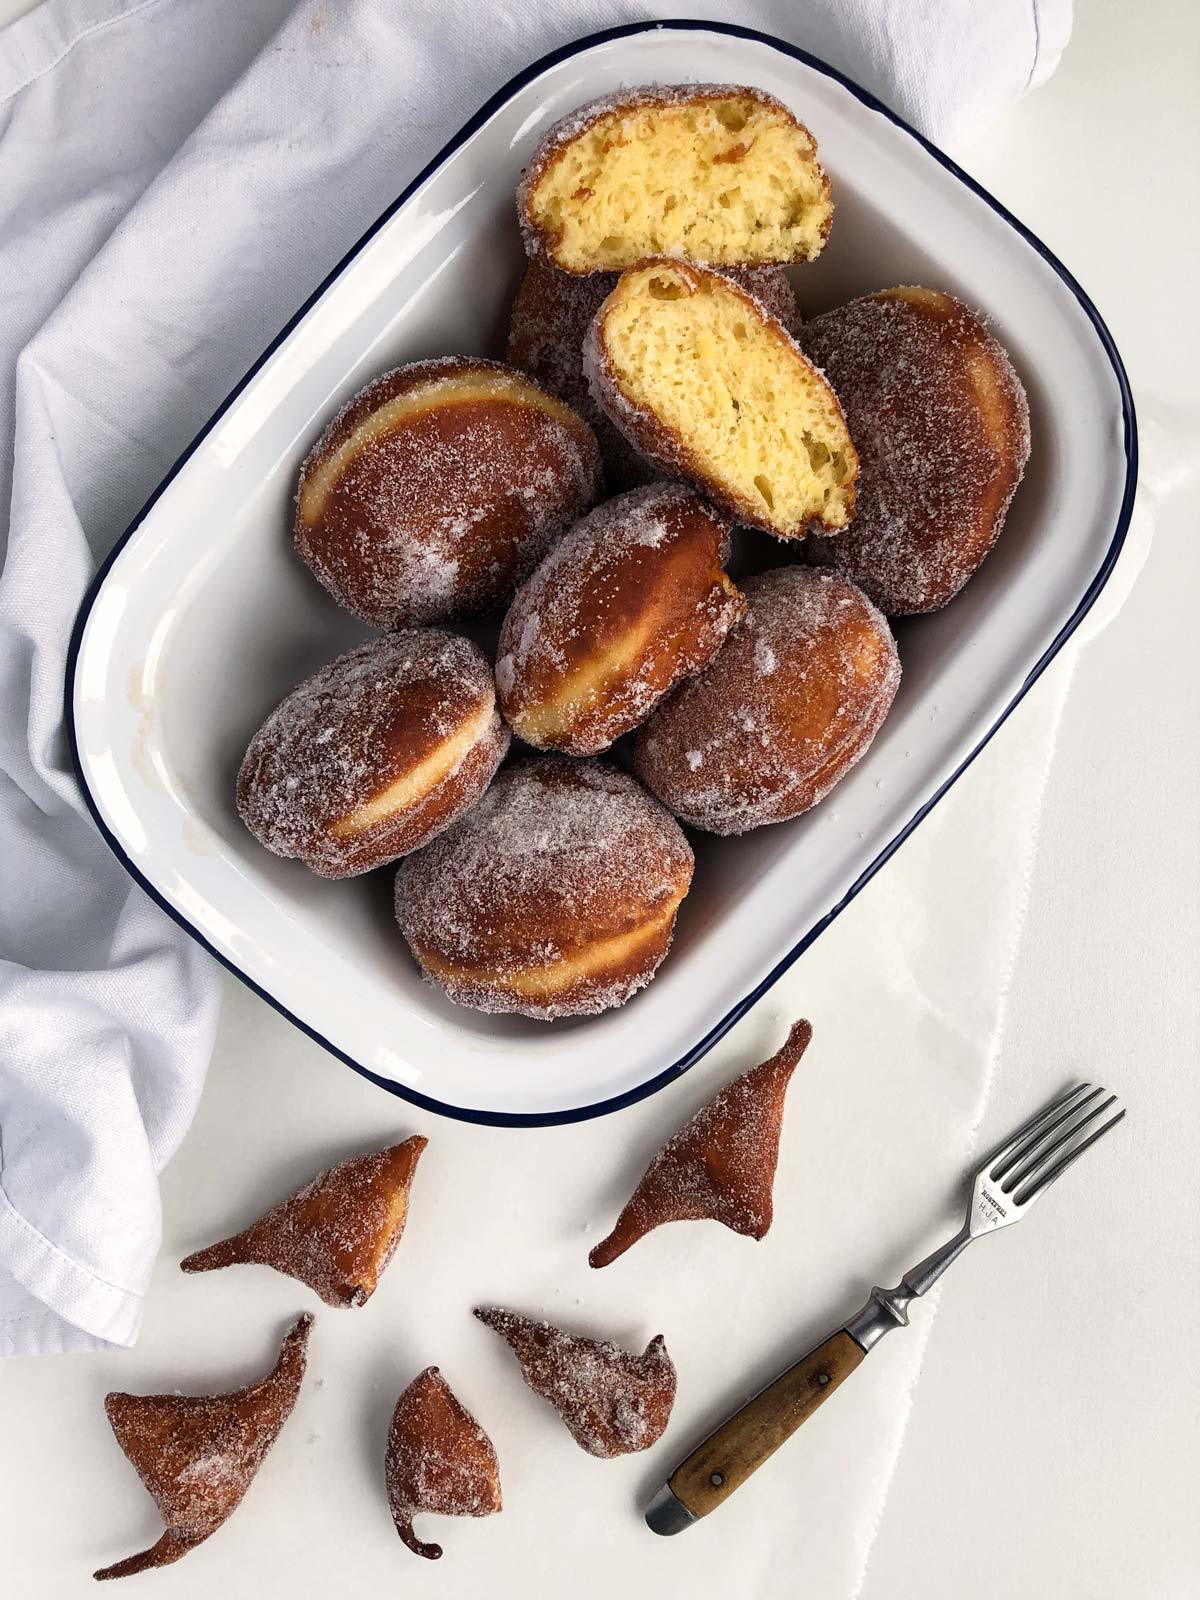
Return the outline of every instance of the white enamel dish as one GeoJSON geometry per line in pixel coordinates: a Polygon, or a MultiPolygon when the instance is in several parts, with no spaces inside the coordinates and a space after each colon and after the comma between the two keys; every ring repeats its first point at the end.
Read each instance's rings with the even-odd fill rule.
{"type": "Polygon", "coordinates": [[[144,888],[215,955],[307,1033],[386,1088],[438,1112],[496,1124],[555,1123],[604,1113],[650,1093],[695,1062],[799,955],[887,858],[976,754],[1087,612],[1119,556],[1137,475],[1135,423],[1125,372],[1102,321],[1076,282],[1041,244],[949,161],[865,93],[791,46],[730,26],[672,23],[617,29],[579,42],[534,65],[484,107],[366,236],[272,345],[174,468],[98,574],[78,620],[66,684],[74,755],[89,803],[108,842],[144,888]],[[237,820],[233,779],[248,738],[285,691],[365,631],[341,614],[292,553],[288,513],[298,463],[332,411],[374,374],[396,363],[448,352],[499,353],[521,262],[512,191],[537,139],[553,120],[591,97],[634,82],[743,81],[777,94],[815,131],[838,206],[822,260],[794,275],[807,314],[897,282],[945,287],[987,313],[1029,390],[1035,446],[1001,541],[976,578],[945,611],[898,627],[905,678],[892,713],[868,754],[825,803],[808,816],[731,841],[696,837],[697,869],[671,954],[654,983],[624,1008],[590,1020],[547,1025],[460,1010],[421,981],[391,920],[389,872],[331,885],[263,851],[237,820]]]}

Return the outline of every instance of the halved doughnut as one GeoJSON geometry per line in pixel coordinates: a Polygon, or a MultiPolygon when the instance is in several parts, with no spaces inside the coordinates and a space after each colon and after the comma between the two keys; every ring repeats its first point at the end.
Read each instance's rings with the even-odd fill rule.
{"type": "Polygon", "coordinates": [[[518,191],[518,209],[528,252],[576,275],[623,269],[651,255],[669,255],[716,266],[753,266],[813,260],[824,247],[832,216],[829,180],[816,158],[816,141],[783,102],[760,90],[736,85],[695,84],[633,88],[587,103],[552,127],[538,146],[518,191]]]}
{"type": "Polygon", "coordinates": [[[609,417],[666,475],[689,477],[738,520],[787,540],[801,538],[813,524],[835,531],[845,526],[853,512],[858,459],[837,396],[783,327],[750,295],[721,273],[662,259],[625,271],[592,323],[585,348],[585,365],[597,399],[609,417]]]}
{"type": "MultiPolygon", "coordinates": [[[[635,487],[658,477],[655,468],[608,419],[592,395],[583,368],[583,344],[592,319],[617,282],[617,273],[601,273],[583,277],[571,275],[539,258],[528,262],[511,310],[506,356],[507,363],[529,374],[542,387],[574,409],[594,429],[603,457],[609,490],[635,487]]],[[[793,335],[802,323],[793,287],[782,268],[730,271],[730,275],[793,335]]]]}

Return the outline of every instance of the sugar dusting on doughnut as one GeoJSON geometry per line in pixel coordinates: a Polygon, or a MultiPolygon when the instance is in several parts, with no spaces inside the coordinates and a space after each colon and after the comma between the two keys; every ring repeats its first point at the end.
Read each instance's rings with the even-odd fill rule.
{"type": "Polygon", "coordinates": [[[543,757],[516,762],[503,770],[477,805],[428,847],[404,860],[397,874],[395,900],[399,927],[424,972],[458,1003],[489,1012],[515,1012],[544,1019],[596,1013],[625,1002],[650,981],[670,945],[677,908],[691,883],[693,854],[678,824],[635,780],[606,762],[543,757]]]}
{"type": "Polygon", "coordinates": [[[900,662],[887,622],[859,590],[842,578],[810,568],[794,567],[766,572],[743,583],[750,608],[709,667],[674,690],[639,731],[635,746],[635,768],[649,788],[682,819],[702,830],[728,835],[789,818],[815,805],[865,752],[891,705],[900,681],[900,662]]]}
{"type": "Polygon", "coordinates": [[[296,549],[337,602],[374,626],[389,627],[480,613],[504,601],[565,526],[592,503],[600,487],[600,453],[588,423],[521,373],[482,358],[447,357],[393,369],[355,396],[333,419],[303,463],[296,498],[296,549]]]}
{"type": "Polygon", "coordinates": [[[699,494],[682,484],[658,483],[603,502],[557,543],[515,598],[501,629],[496,667],[502,710],[515,731],[530,743],[579,755],[595,754],[641,722],[676,682],[707,664],[746,606],[742,596],[721,568],[728,554],[730,522],[699,494]]]}
{"type": "Polygon", "coordinates": [[[1030,452],[1028,402],[1009,358],[978,317],[950,295],[924,289],[906,288],[863,297],[811,321],[800,336],[805,350],[825,370],[842,403],[861,460],[856,515],[849,529],[835,540],[816,537],[805,545],[804,558],[833,566],[860,585],[889,616],[931,611],[947,603],[974,573],[998,537],[1030,452]]]}
{"type": "Polygon", "coordinates": [[[502,761],[510,740],[497,708],[489,660],[473,642],[438,629],[409,629],[368,641],[326,665],[295,689],[271,714],[251,742],[237,779],[239,814],[261,843],[276,855],[299,859],[320,875],[338,878],[376,866],[428,841],[474,801],[502,761]]]}

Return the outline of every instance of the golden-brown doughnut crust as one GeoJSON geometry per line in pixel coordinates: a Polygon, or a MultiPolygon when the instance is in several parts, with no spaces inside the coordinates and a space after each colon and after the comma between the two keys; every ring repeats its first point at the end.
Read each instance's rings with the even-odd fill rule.
{"type": "Polygon", "coordinates": [[[674,684],[706,665],[745,609],[745,601],[721,567],[728,553],[729,521],[697,493],[680,484],[662,483],[631,491],[596,508],[562,538],[518,592],[501,628],[495,670],[501,709],[510,726],[529,744],[580,756],[598,753],[643,720],[674,684]]]}
{"type": "Polygon", "coordinates": [[[836,394],[785,327],[728,274],[668,259],[649,259],[624,272],[591,323],[584,343],[584,369],[593,394],[606,415],[665,476],[683,478],[699,486],[737,521],[785,539],[799,539],[815,525],[835,532],[845,527],[854,510],[858,457],[836,394]]]}
{"type": "Polygon", "coordinates": [[[595,500],[601,472],[598,444],[586,422],[524,375],[491,360],[458,356],[416,363],[385,374],[356,396],[331,422],[303,465],[296,497],[295,537],[298,553],[339,604],[374,626],[392,627],[484,612],[504,602],[561,531],[595,500]]]}
{"type": "MultiPolygon", "coordinates": [[[[512,307],[506,355],[507,363],[529,374],[543,388],[566,403],[591,425],[601,448],[609,490],[633,487],[656,479],[658,471],[609,420],[592,395],[583,370],[583,347],[586,333],[597,311],[616,285],[618,273],[601,273],[583,276],[569,274],[537,258],[528,263],[512,307]]],[[[801,317],[790,281],[782,269],[768,268],[728,273],[794,336],[801,325],[801,317]]]]}
{"type": "Polygon", "coordinates": [[[1030,451],[1027,396],[1005,352],[976,315],[949,294],[905,286],[864,297],[813,320],[802,333],[802,344],[833,384],[844,407],[860,457],[857,508],[852,526],[835,540],[818,537],[805,542],[804,559],[833,567],[858,584],[888,616],[922,613],[943,607],[975,572],[998,537],[1030,451]]]}
{"type": "Polygon", "coordinates": [[[816,158],[816,140],[785,104],[762,90],[741,85],[693,84],[628,87],[584,104],[552,126],[539,143],[517,190],[517,210],[527,253],[578,275],[625,268],[648,255],[669,255],[719,267],[758,267],[813,260],[825,246],[833,214],[829,180],[816,158]],[[618,172],[632,160],[644,170],[618,172]]]}
{"type": "Polygon", "coordinates": [[[492,671],[487,658],[475,643],[439,629],[409,629],[368,641],[326,665],[297,688],[274,710],[250,743],[237,779],[237,807],[249,830],[273,853],[298,860],[322,877],[341,878],[368,871],[424,845],[478,800],[506,753],[510,737],[497,711],[492,671]]]}
{"type": "Polygon", "coordinates": [[[886,620],[855,586],[835,575],[800,566],[760,573],[743,584],[749,608],[708,669],[677,687],[637,733],[634,769],[651,790],[683,820],[702,830],[728,835],[794,817],[817,803],[865,752],[892,703],[900,678],[899,658],[886,620]]]}
{"type": "Polygon", "coordinates": [[[622,1004],[648,983],[669,949],[677,910],[691,883],[694,856],[678,824],[634,779],[605,762],[543,756],[506,766],[478,805],[431,845],[402,862],[396,878],[396,912],[400,928],[422,971],[457,1003],[492,1012],[515,1012],[541,1019],[595,1013],[622,1004]]]}

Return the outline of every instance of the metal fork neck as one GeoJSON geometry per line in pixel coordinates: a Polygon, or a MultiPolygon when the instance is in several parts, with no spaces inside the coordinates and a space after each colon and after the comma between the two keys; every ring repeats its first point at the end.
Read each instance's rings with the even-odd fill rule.
{"type": "Polygon", "coordinates": [[[874,1287],[866,1304],[844,1325],[845,1329],[865,1351],[869,1351],[885,1334],[908,1323],[908,1307],[913,1299],[925,1294],[971,1241],[969,1227],[965,1226],[960,1232],[903,1276],[899,1285],[892,1289],[874,1287]]]}

